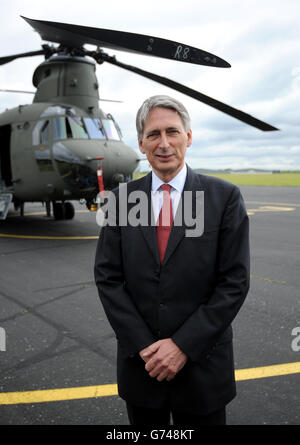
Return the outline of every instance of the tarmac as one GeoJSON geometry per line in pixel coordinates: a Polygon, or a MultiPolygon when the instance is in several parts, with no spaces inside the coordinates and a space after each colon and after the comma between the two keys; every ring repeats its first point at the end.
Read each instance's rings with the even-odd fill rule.
{"type": "MultiPolygon", "coordinates": [[[[116,347],[115,336],[105,317],[94,282],[93,273],[94,258],[99,230],[95,214],[76,203],[76,214],[73,220],[59,221],[46,217],[46,210],[39,204],[26,204],[24,218],[12,211],[5,221],[0,221],[0,366],[1,372],[0,395],[0,425],[129,425],[124,403],[117,394],[116,379],[116,347]]],[[[237,396],[227,407],[227,425],[300,425],[299,399],[300,373],[300,236],[300,187],[241,187],[250,220],[251,252],[251,286],[247,298],[234,323],[234,352],[237,382],[237,396]]]]}

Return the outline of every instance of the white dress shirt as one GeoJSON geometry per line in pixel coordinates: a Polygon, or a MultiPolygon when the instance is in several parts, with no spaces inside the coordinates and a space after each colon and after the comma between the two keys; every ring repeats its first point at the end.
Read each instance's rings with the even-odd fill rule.
{"type": "MultiPolygon", "coordinates": [[[[187,170],[186,163],[184,166],[174,178],[168,183],[171,187],[171,193],[172,207],[173,219],[175,219],[176,210],[177,210],[180,199],[184,186],[186,180],[187,170]]],[[[152,205],[154,216],[154,221],[157,221],[159,216],[163,201],[163,193],[160,187],[164,183],[152,170],[152,184],[151,191],[152,205]]]]}

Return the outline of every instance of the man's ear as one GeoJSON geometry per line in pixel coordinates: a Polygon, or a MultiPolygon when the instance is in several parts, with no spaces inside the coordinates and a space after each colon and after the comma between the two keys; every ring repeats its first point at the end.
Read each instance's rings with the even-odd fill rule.
{"type": "Polygon", "coordinates": [[[190,147],[192,143],[192,130],[190,129],[187,133],[188,140],[187,141],[187,147],[190,147]]]}
{"type": "Polygon", "coordinates": [[[139,148],[142,154],[145,154],[145,152],[143,148],[142,141],[139,137],[138,140],[138,142],[139,148]]]}

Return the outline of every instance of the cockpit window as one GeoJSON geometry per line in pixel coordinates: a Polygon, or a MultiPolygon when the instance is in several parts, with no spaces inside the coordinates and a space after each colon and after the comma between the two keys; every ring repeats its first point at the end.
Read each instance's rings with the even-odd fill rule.
{"type": "Polygon", "coordinates": [[[84,122],[89,134],[90,138],[93,139],[106,139],[106,136],[101,122],[99,119],[85,118],[84,117],[84,122]]]}
{"type": "Polygon", "coordinates": [[[49,121],[47,120],[42,127],[40,135],[41,137],[41,141],[40,141],[42,145],[47,145],[49,142],[49,121]]]}
{"type": "Polygon", "coordinates": [[[49,120],[41,120],[37,122],[33,131],[32,137],[33,139],[33,145],[47,145],[49,142],[49,131],[50,125],[49,120]]]}
{"type": "MultiPolygon", "coordinates": [[[[53,137],[54,141],[72,138],[77,139],[99,139],[103,140],[108,139],[120,141],[121,139],[121,135],[118,127],[113,120],[109,118],[100,120],[99,118],[74,117],[67,116],[69,117],[53,117],[53,137]]],[[[34,133],[39,133],[44,121],[39,121],[36,126],[34,133]]]]}
{"type": "Polygon", "coordinates": [[[120,135],[112,119],[103,119],[102,121],[108,138],[111,139],[116,140],[120,140],[120,135]]]}
{"type": "Polygon", "coordinates": [[[78,117],[66,117],[68,118],[61,117],[57,117],[53,119],[53,134],[54,140],[67,139],[67,138],[84,139],[88,139],[88,133],[82,118],[78,117]]]}
{"type": "Polygon", "coordinates": [[[67,121],[71,129],[72,137],[75,138],[79,138],[88,139],[88,134],[86,129],[82,118],[78,117],[67,117],[67,121]]]}
{"type": "Polygon", "coordinates": [[[65,139],[67,138],[66,125],[66,123],[65,118],[61,117],[57,117],[53,119],[53,124],[54,140],[65,139]]]}

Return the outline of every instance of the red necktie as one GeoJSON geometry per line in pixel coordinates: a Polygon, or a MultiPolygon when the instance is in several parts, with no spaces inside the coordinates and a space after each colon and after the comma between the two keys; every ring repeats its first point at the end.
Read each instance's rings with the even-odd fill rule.
{"type": "Polygon", "coordinates": [[[173,222],[172,207],[172,203],[170,193],[171,186],[167,184],[163,184],[160,188],[162,189],[163,193],[163,204],[159,215],[158,222],[156,229],[157,240],[160,260],[162,264],[163,260],[169,236],[173,222]]]}

